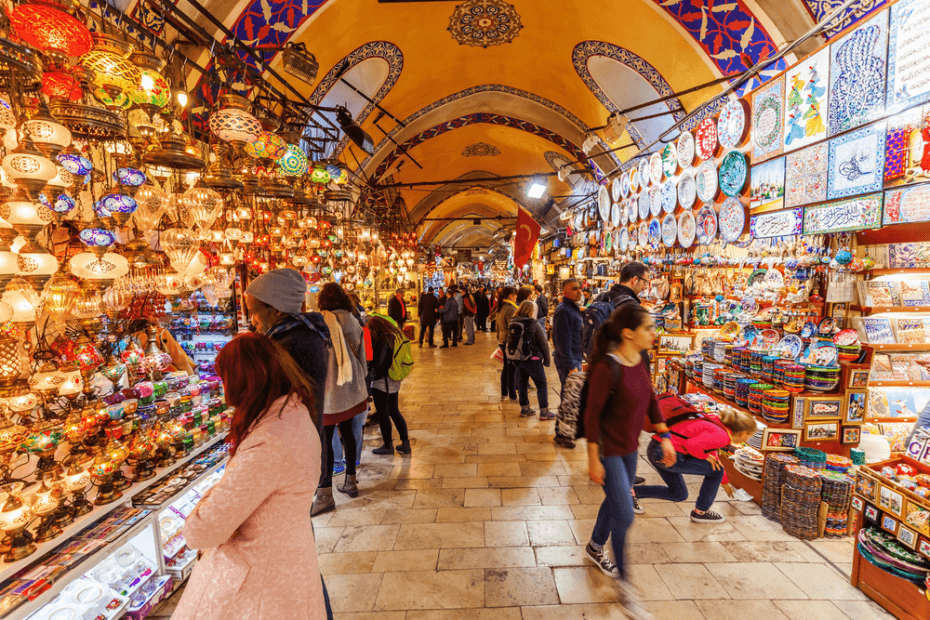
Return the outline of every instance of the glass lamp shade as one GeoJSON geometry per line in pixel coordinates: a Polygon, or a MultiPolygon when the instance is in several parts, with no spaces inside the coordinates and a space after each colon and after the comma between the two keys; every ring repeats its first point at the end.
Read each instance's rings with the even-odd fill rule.
{"type": "Polygon", "coordinates": [[[127,290],[111,286],[105,292],[102,297],[103,308],[107,316],[114,317],[127,308],[132,300],[132,294],[127,290]]]}
{"type": "Polygon", "coordinates": [[[171,91],[169,85],[161,75],[152,69],[142,68],[138,86],[128,92],[129,98],[137,105],[148,111],[156,111],[165,107],[171,100],[171,91]]]}
{"type": "Polygon", "coordinates": [[[167,255],[173,267],[180,272],[184,270],[190,263],[199,249],[200,243],[196,235],[191,231],[179,228],[169,228],[160,234],[160,239],[161,247],[167,255]]]}
{"type": "Polygon", "coordinates": [[[79,57],[89,52],[93,44],[89,30],[82,22],[63,11],[43,2],[18,5],[10,14],[11,25],[22,39],[34,47],[44,52],[54,52],[61,56],[79,57]]]}
{"type": "MultiPolygon", "coordinates": [[[[80,320],[97,318],[101,313],[101,300],[100,295],[95,292],[88,290],[83,290],[81,294],[76,299],[71,312],[74,317],[80,320]]],[[[76,357],[77,351],[77,346],[74,346],[73,353],[76,357]]]]}
{"type": "Polygon", "coordinates": [[[133,215],[136,223],[142,231],[147,231],[156,229],[161,218],[167,211],[169,203],[168,196],[157,187],[153,185],[143,185],[136,192],[135,197],[137,208],[133,215]]]}
{"type": "Polygon", "coordinates": [[[47,148],[56,154],[71,144],[72,138],[71,132],[63,125],[49,115],[45,114],[40,118],[35,118],[24,123],[24,128],[36,146],[43,149],[47,148]]]}
{"type": "Polygon", "coordinates": [[[56,365],[52,363],[42,367],[36,372],[31,375],[28,381],[29,387],[34,391],[42,393],[44,392],[53,393],[59,389],[60,385],[64,383],[65,379],[64,373],[60,373],[56,365]]]}
{"type": "Polygon", "coordinates": [[[80,289],[76,283],[66,276],[59,274],[52,279],[46,287],[44,294],[44,307],[46,312],[56,320],[60,322],[66,321],[74,304],[75,300],[80,293],[80,289]]]}
{"type": "Polygon", "coordinates": [[[163,295],[170,297],[180,293],[184,283],[181,277],[177,274],[167,274],[161,277],[160,276],[157,291],[163,295]]]}
{"type": "Polygon", "coordinates": [[[64,166],[58,164],[56,175],[47,184],[46,189],[55,192],[61,192],[73,186],[75,181],[74,175],[67,170],[64,166]]]}
{"type": "Polygon", "coordinates": [[[26,527],[31,518],[31,513],[29,507],[23,503],[22,499],[15,495],[10,495],[0,509],[0,530],[10,533],[20,530],[26,527]]]}
{"type": "Polygon", "coordinates": [[[11,411],[20,414],[28,412],[34,409],[39,403],[38,397],[24,388],[22,388],[19,392],[9,398],[8,405],[11,411]]]}
{"type": "Polygon", "coordinates": [[[2,301],[10,305],[13,310],[13,314],[10,320],[14,323],[30,324],[35,322],[37,314],[37,308],[39,301],[37,296],[30,296],[26,290],[11,290],[7,289],[2,296],[2,301]]]}
{"type": "MultiPolygon", "coordinates": [[[[0,337],[0,385],[7,387],[11,385],[19,378],[22,373],[22,362],[20,357],[19,344],[17,340],[9,336],[4,335],[0,337]]],[[[7,404],[12,408],[11,402],[7,404]]]]}
{"type": "Polygon", "coordinates": [[[242,237],[243,233],[239,228],[234,227],[230,227],[225,230],[225,238],[232,243],[236,243],[240,241],[242,237]]]}
{"type": "Polygon", "coordinates": [[[118,464],[108,460],[104,460],[101,462],[96,462],[91,465],[89,469],[91,476],[101,479],[104,479],[114,474],[118,468],[118,464]]]}
{"type": "Polygon", "coordinates": [[[17,126],[18,121],[13,111],[4,105],[0,105],[0,130],[7,131],[17,126]]]}
{"type": "Polygon", "coordinates": [[[226,252],[227,253],[220,253],[219,258],[219,264],[223,266],[231,266],[235,265],[236,260],[234,254],[226,252]]]}
{"type": "Polygon", "coordinates": [[[266,158],[275,160],[286,154],[287,150],[287,144],[278,136],[272,132],[263,131],[255,140],[246,145],[244,149],[247,154],[252,157],[258,159],[266,158]]]}
{"type": "Polygon", "coordinates": [[[310,180],[312,183],[323,184],[328,184],[331,180],[329,173],[325,167],[317,165],[313,167],[310,173],[310,180]]]}
{"type": "Polygon", "coordinates": [[[60,387],[58,393],[61,396],[68,398],[76,396],[81,392],[84,386],[84,382],[79,369],[74,370],[66,373],[66,377],[65,381],[60,387]]]}
{"type": "Polygon", "coordinates": [[[18,254],[18,270],[17,275],[33,278],[38,278],[44,283],[50,277],[58,271],[59,265],[57,260],[54,255],[42,250],[38,246],[30,245],[20,250],[18,254]]]}
{"type": "Polygon", "coordinates": [[[117,360],[115,357],[111,357],[105,366],[101,370],[102,374],[111,382],[116,383],[125,374],[126,370],[125,364],[117,360]]]}
{"type": "Polygon", "coordinates": [[[223,209],[224,203],[222,197],[215,191],[206,187],[193,187],[185,192],[184,199],[188,206],[188,213],[194,224],[198,226],[201,230],[206,230],[211,226],[223,209]]]}
{"type": "Polygon", "coordinates": [[[40,194],[40,202],[54,214],[61,217],[71,212],[76,206],[75,200],[68,194],[63,193],[58,195],[54,202],[47,204],[41,200],[42,196],[40,194]]]}
{"type": "Polygon", "coordinates": [[[143,185],[146,181],[146,177],[143,171],[127,167],[119,168],[113,173],[113,180],[120,185],[132,187],[138,187],[143,185]]]}
{"type": "Polygon", "coordinates": [[[198,251],[194,256],[190,262],[181,273],[187,276],[197,276],[204,273],[208,265],[208,260],[206,256],[203,252],[198,251]]]}
{"type": "Polygon", "coordinates": [[[71,273],[80,279],[90,281],[109,281],[127,274],[129,270],[128,260],[119,254],[108,252],[99,258],[91,253],[84,253],[78,254],[71,258],[69,263],[71,273]]]}
{"type": "Polygon", "coordinates": [[[67,73],[55,71],[51,71],[43,74],[42,83],[42,92],[52,100],[79,101],[83,94],[80,84],[74,77],[67,73]]]}
{"type": "Polygon", "coordinates": [[[132,105],[132,101],[126,93],[122,92],[114,97],[110,96],[107,91],[100,87],[99,87],[92,90],[95,98],[107,108],[115,110],[128,110],[132,105]]]}
{"type": "Polygon", "coordinates": [[[209,125],[212,133],[220,139],[236,145],[245,145],[258,139],[263,131],[261,125],[255,117],[243,110],[236,108],[226,108],[213,113],[210,118],[209,125]]]}
{"type": "Polygon", "coordinates": [[[52,221],[52,217],[47,208],[42,207],[41,203],[28,201],[9,201],[0,206],[0,216],[14,228],[28,238],[28,235],[22,232],[21,228],[36,227],[40,229],[52,221]]]}
{"type": "Polygon", "coordinates": [[[90,475],[84,467],[76,463],[72,463],[64,475],[66,487],[73,493],[83,492],[90,483],[90,475]]]}
{"type": "Polygon", "coordinates": [[[307,173],[308,169],[308,160],[302,149],[294,145],[288,145],[285,153],[278,160],[278,168],[281,173],[286,176],[299,177],[307,173]]]}
{"type": "Polygon", "coordinates": [[[253,243],[254,239],[254,233],[250,231],[244,231],[241,238],[241,242],[245,244],[249,244],[253,243]]]}
{"type": "Polygon", "coordinates": [[[117,53],[106,45],[97,45],[90,51],[81,56],[79,61],[82,66],[94,73],[93,83],[97,86],[104,89],[112,97],[122,93],[131,93],[141,81],[141,72],[139,68],[122,55],[117,53]]]}
{"type": "Polygon", "coordinates": [[[21,185],[25,184],[31,191],[38,192],[44,187],[46,183],[56,176],[57,170],[53,163],[37,151],[30,151],[21,146],[19,146],[4,157],[0,163],[11,182],[21,185]]]}
{"type": "Polygon", "coordinates": [[[145,354],[139,346],[133,342],[130,342],[121,354],[121,360],[126,364],[132,366],[137,366],[141,364],[145,354]]]}
{"type": "Polygon", "coordinates": [[[87,228],[80,231],[79,235],[80,241],[93,250],[99,248],[107,248],[111,246],[115,243],[115,235],[110,231],[104,228],[87,228]]]}
{"type": "Polygon", "coordinates": [[[104,196],[100,201],[100,206],[104,209],[121,225],[125,224],[129,218],[137,209],[137,203],[135,199],[127,195],[114,193],[104,196]]]}
{"type": "MultiPolygon", "coordinates": [[[[74,351],[76,360],[82,370],[87,371],[97,368],[104,364],[104,359],[94,345],[89,342],[76,345],[74,351]]],[[[97,296],[96,305],[99,314],[99,296],[97,296]]]]}
{"type": "Polygon", "coordinates": [[[88,174],[93,170],[93,165],[90,160],[80,155],[68,153],[64,153],[57,156],[57,160],[69,172],[76,176],[83,177],[88,174]]]}

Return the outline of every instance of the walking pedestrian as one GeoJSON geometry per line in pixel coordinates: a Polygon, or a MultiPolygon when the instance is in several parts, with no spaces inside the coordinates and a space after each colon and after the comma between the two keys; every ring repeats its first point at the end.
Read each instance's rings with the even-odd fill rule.
{"type": "Polygon", "coordinates": [[[607,291],[598,296],[594,301],[607,301],[612,303],[616,306],[616,301],[620,298],[625,296],[633,299],[636,303],[642,305],[638,295],[649,285],[648,272],[648,268],[645,264],[634,261],[623,266],[620,273],[620,282],[614,285],[607,291]]]}
{"type": "Polygon", "coordinates": [[[374,455],[392,455],[396,450],[392,442],[392,422],[396,426],[401,442],[396,451],[404,454],[411,454],[407,424],[399,409],[398,399],[402,381],[392,379],[388,374],[393,362],[394,345],[397,338],[404,336],[397,328],[382,318],[375,316],[370,319],[368,327],[371,333],[373,352],[370,378],[373,398],[384,445],[373,450],[374,455]]]}
{"type": "Polygon", "coordinates": [[[621,602],[633,616],[645,617],[636,592],[630,583],[625,562],[625,536],[633,521],[636,501],[632,493],[637,458],[638,438],[647,416],[654,425],[660,437],[664,465],[671,466],[676,462],[676,454],[667,428],[663,421],[652,385],[649,368],[643,354],[652,344],[655,334],[655,322],[642,306],[629,304],[620,307],[598,331],[589,364],[588,396],[584,413],[585,434],[588,444],[589,475],[592,481],[604,487],[605,499],[600,508],[586,554],[606,574],[617,580],[621,602]],[[612,541],[615,559],[612,563],[604,548],[609,536],[612,541]]]}
{"type": "Polygon", "coordinates": [[[566,377],[573,371],[581,370],[583,361],[581,337],[583,324],[581,307],[577,306],[582,294],[580,283],[576,278],[564,280],[562,287],[562,301],[557,307],[553,315],[552,326],[553,357],[560,383],[560,393],[564,386],[566,377]]]}
{"type": "Polygon", "coordinates": [[[439,348],[449,348],[449,340],[453,341],[451,347],[458,347],[458,341],[457,325],[458,321],[458,304],[454,295],[454,291],[450,288],[440,311],[441,312],[443,345],[439,348]]]}
{"type": "Polygon", "coordinates": [[[463,290],[460,286],[456,286],[453,288],[454,292],[454,297],[457,304],[458,315],[457,315],[455,328],[457,341],[462,341],[463,339],[464,315],[463,290]]]}
{"type": "Polygon", "coordinates": [[[499,346],[503,356],[503,366],[501,370],[501,400],[509,398],[512,402],[517,400],[516,385],[516,366],[507,359],[505,347],[507,339],[510,319],[514,316],[517,308],[515,302],[517,295],[516,290],[511,286],[506,286],[500,290],[497,302],[497,312],[495,318],[499,346]]]}
{"type": "MultiPolygon", "coordinates": [[[[516,301],[517,308],[525,301],[535,301],[535,289],[528,286],[523,286],[518,289],[516,301]]],[[[537,309],[534,302],[533,316],[532,317],[535,321],[537,318],[537,309]]]]}
{"type": "Polygon", "coordinates": [[[473,295],[470,291],[466,289],[462,301],[464,308],[463,312],[465,333],[467,338],[463,345],[473,345],[475,342],[475,315],[477,311],[476,303],[473,295]]]}
{"type": "Polygon", "coordinates": [[[490,313],[490,304],[488,300],[488,291],[482,286],[475,294],[476,305],[477,309],[476,314],[476,325],[478,330],[482,332],[488,332],[487,321],[488,316],[490,313]]]}
{"type": "Polygon", "coordinates": [[[510,333],[513,337],[515,324],[519,326],[519,330],[522,334],[521,359],[512,360],[517,369],[518,394],[522,417],[530,417],[536,413],[529,407],[528,384],[531,377],[535,385],[539,408],[539,420],[552,420],[556,416],[548,411],[548,387],[544,368],[551,364],[549,349],[544,330],[533,317],[535,310],[535,303],[526,299],[520,306],[510,322],[510,333]]]}
{"type": "Polygon", "coordinates": [[[546,331],[546,321],[549,311],[549,306],[547,297],[545,294],[544,289],[540,284],[536,284],[535,288],[537,295],[536,299],[537,311],[536,315],[538,321],[543,329],[544,335],[546,331]]]}
{"type": "Polygon", "coordinates": [[[400,330],[403,331],[404,325],[408,317],[408,315],[402,289],[396,289],[395,294],[390,300],[388,304],[388,314],[397,324],[400,330]]]}
{"type": "Polygon", "coordinates": [[[440,305],[439,301],[434,294],[434,287],[429,287],[427,292],[421,295],[418,301],[418,313],[420,324],[419,347],[423,348],[424,336],[428,331],[428,336],[427,343],[430,348],[434,347],[434,330],[437,319],[437,311],[440,305]]]}

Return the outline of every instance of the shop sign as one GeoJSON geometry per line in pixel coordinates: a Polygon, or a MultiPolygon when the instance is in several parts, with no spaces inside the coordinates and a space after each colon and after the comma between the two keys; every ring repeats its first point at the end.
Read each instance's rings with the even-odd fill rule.
{"type": "Polygon", "coordinates": [[[877,193],[824,205],[805,208],[803,231],[805,235],[831,233],[879,228],[881,225],[883,194],[877,193]]]}
{"type": "Polygon", "coordinates": [[[919,185],[887,191],[883,219],[883,224],[912,223],[930,221],[930,184],[919,185]]]}
{"type": "Polygon", "coordinates": [[[794,209],[760,214],[751,217],[750,226],[751,238],[768,238],[797,235],[801,233],[803,221],[803,207],[794,209]]]}

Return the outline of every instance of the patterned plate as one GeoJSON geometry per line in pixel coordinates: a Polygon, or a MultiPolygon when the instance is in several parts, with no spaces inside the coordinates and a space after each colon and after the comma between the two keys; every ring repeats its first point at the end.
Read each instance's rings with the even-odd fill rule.
{"type": "Polygon", "coordinates": [[[599,190],[597,202],[598,210],[601,220],[606,221],[610,216],[611,203],[610,198],[610,193],[608,188],[606,185],[602,185],[599,190]]]}
{"type": "Polygon", "coordinates": [[[645,188],[649,186],[651,181],[650,176],[650,170],[649,159],[644,157],[645,158],[640,159],[638,165],[638,174],[641,187],[645,188]]]}
{"type": "Polygon", "coordinates": [[[639,177],[639,173],[638,169],[634,165],[629,171],[629,179],[630,189],[631,195],[636,193],[640,186],[639,177]]]}
{"type": "Polygon", "coordinates": [[[632,196],[627,202],[628,219],[629,223],[635,223],[638,219],[638,196],[632,196]]]}
{"type": "Polygon", "coordinates": [[[638,214],[640,220],[646,220],[649,216],[651,205],[650,190],[643,190],[639,196],[638,203],[638,214]]]}
{"type": "Polygon", "coordinates": [[[667,179],[661,188],[661,203],[662,209],[665,213],[670,214],[676,210],[677,196],[676,187],[671,179],[667,179]]]}
{"type": "Polygon", "coordinates": [[[672,177],[677,171],[678,166],[677,153],[677,149],[674,142],[671,142],[666,145],[662,151],[663,172],[667,178],[672,177]]]}
{"type": "Polygon", "coordinates": [[[845,329],[836,334],[833,338],[834,345],[843,346],[851,346],[857,344],[859,341],[859,337],[858,332],[854,329],[845,329]]]}
{"type": "MultiPolygon", "coordinates": [[[[630,175],[629,171],[623,173],[620,178],[620,190],[621,198],[628,198],[631,192],[630,181],[630,175]]],[[[620,198],[615,198],[615,200],[620,200],[620,198]]]]}
{"type": "Polygon", "coordinates": [[[649,189],[650,199],[650,214],[654,217],[658,217],[662,211],[662,192],[660,186],[654,186],[649,189]]]}
{"type": "Polygon", "coordinates": [[[615,228],[620,225],[621,219],[621,211],[625,211],[625,206],[620,202],[614,202],[611,209],[610,220],[611,226],[615,228]]]}
{"type": "Polygon", "coordinates": [[[663,168],[663,159],[661,153],[653,153],[649,159],[649,171],[651,184],[654,186],[658,186],[662,182],[663,168]]]}
{"type": "Polygon", "coordinates": [[[692,246],[695,240],[696,230],[696,224],[694,216],[690,210],[686,210],[679,216],[678,223],[678,229],[677,234],[679,244],[684,248],[688,248],[692,246]]]}
{"type": "Polygon", "coordinates": [[[619,223],[615,226],[626,226],[629,221],[629,203],[632,201],[629,199],[624,199],[619,205],[619,223]]]}
{"type": "Polygon", "coordinates": [[[718,119],[717,128],[718,139],[721,145],[727,148],[734,148],[738,147],[745,137],[747,127],[746,118],[746,105],[742,100],[738,99],[729,101],[721,112],[718,119]]]}
{"type": "Polygon", "coordinates": [[[612,200],[616,202],[620,200],[622,196],[621,191],[622,181],[621,179],[626,175],[624,174],[614,180],[611,185],[611,194],[612,200]]]}
{"type": "Polygon", "coordinates": [[[689,169],[683,171],[679,178],[677,189],[679,203],[683,209],[687,210],[692,208],[696,199],[697,193],[695,180],[693,171],[689,169]]]}
{"type": "Polygon", "coordinates": [[[602,240],[602,249],[608,254],[612,252],[613,248],[613,236],[611,232],[605,230],[602,240]]]}
{"type": "Polygon", "coordinates": [[[693,135],[688,131],[683,131],[677,141],[677,157],[679,166],[683,169],[688,168],[693,163],[695,152],[695,143],[693,135]]]}
{"type": "Polygon", "coordinates": [[[721,239],[728,243],[736,241],[742,235],[745,225],[745,210],[739,199],[730,197],[726,199],[721,206],[718,220],[721,239]]]}
{"type": "Polygon", "coordinates": [[[717,171],[714,165],[713,161],[705,161],[697,170],[695,177],[697,196],[702,202],[712,202],[717,192],[718,186],[717,171]]]}
{"type": "Polygon", "coordinates": [[[620,251],[625,253],[628,249],[629,245],[629,233],[628,229],[624,227],[618,232],[620,233],[619,242],[620,251]]]}
{"type": "Polygon", "coordinates": [[[677,222],[673,214],[666,214],[662,221],[661,231],[662,241],[666,247],[672,247],[674,244],[677,237],[677,222]]]}
{"type": "Polygon", "coordinates": [[[801,352],[803,347],[803,342],[796,334],[786,334],[776,346],[776,352],[777,350],[783,359],[797,359],[801,352]]]}
{"type": "Polygon", "coordinates": [[[696,222],[697,240],[700,245],[708,245],[716,238],[717,230],[717,216],[711,204],[705,204],[698,212],[696,216],[696,222]]]}
{"type": "Polygon", "coordinates": [[[649,221],[648,228],[648,243],[654,247],[661,243],[662,229],[660,221],[656,216],[649,221]]]}
{"type": "Polygon", "coordinates": [[[738,151],[729,151],[720,164],[719,173],[719,182],[721,191],[727,196],[734,197],[739,195],[745,186],[748,175],[748,163],[744,155],[738,151]]]}
{"type": "Polygon", "coordinates": [[[811,321],[807,321],[802,329],[800,333],[800,337],[805,338],[809,338],[813,336],[817,331],[817,325],[811,321]]]}
{"type": "Polygon", "coordinates": [[[649,223],[644,220],[640,222],[638,229],[638,247],[647,247],[649,240],[649,223]]]}
{"type": "Polygon", "coordinates": [[[712,159],[717,148],[717,125],[713,118],[707,117],[698,126],[695,133],[695,147],[697,156],[702,160],[708,160],[712,159]]]}

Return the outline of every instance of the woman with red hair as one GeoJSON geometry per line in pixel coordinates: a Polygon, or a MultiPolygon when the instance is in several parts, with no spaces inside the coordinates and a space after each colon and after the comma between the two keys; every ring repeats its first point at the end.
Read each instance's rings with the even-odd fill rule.
{"type": "Polygon", "coordinates": [[[281,346],[262,334],[248,333],[237,336],[222,349],[216,359],[216,369],[224,384],[227,404],[236,407],[228,437],[230,458],[221,481],[206,493],[186,521],[183,533],[189,547],[207,551],[196,567],[173,617],[177,620],[278,620],[282,618],[325,619],[326,613],[321,579],[310,516],[310,512],[321,465],[321,443],[316,429],[312,385],[281,346]]]}

